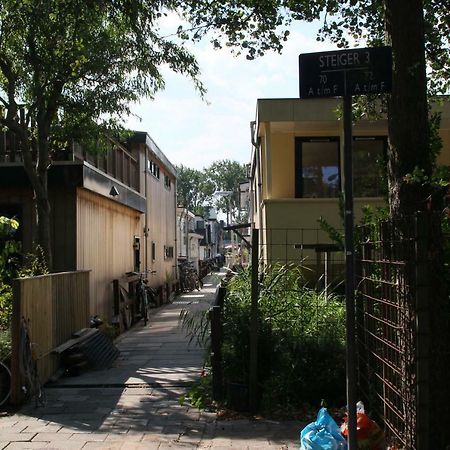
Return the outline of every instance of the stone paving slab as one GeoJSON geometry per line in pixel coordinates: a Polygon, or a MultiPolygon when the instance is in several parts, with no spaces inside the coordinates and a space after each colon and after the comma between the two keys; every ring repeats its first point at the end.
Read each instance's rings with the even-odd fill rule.
{"type": "Polygon", "coordinates": [[[0,418],[0,450],[29,449],[79,450],[100,449],[129,450],[202,449],[277,450],[298,449],[298,435],[301,425],[294,422],[260,421],[242,420],[218,421],[215,414],[180,404],[179,397],[187,391],[187,384],[199,379],[203,364],[204,349],[194,345],[188,345],[188,340],[177,322],[182,308],[207,309],[214,298],[218,277],[213,276],[200,293],[184,294],[173,303],[152,311],[149,324],[145,327],[140,324],[118,338],[117,346],[122,352],[112,369],[85,373],[77,377],[62,379],[61,382],[46,389],[47,405],[37,408],[32,404],[25,405],[16,415],[0,418]]]}

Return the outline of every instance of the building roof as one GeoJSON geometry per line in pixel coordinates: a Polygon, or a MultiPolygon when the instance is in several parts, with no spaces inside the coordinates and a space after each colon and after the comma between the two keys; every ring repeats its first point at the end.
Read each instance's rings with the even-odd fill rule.
{"type": "Polygon", "coordinates": [[[135,131],[133,136],[130,139],[130,141],[145,144],[155,155],[164,165],[171,174],[176,178],[177,176],[177,172],[175,167],[169,160],[152,138],[147,132],[135,131]]]}

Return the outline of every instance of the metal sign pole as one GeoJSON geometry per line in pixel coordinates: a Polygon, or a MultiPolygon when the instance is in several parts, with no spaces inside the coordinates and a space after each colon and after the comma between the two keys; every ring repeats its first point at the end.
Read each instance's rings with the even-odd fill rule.
{"type": "Polygon", "coordinates": [[[356,427],[356,365],[355,310],[354,275],[354,217],[353,194],[353,173],[352,150],[352,95],[345,95],[343,99],[344,135],[344,168],[345,226],[345,258],[346,270],[345,281],[346,303],[346,341],[347,345],[346,354],[347,384],[348,428],[348,450],[357,450],[356,427]]]}

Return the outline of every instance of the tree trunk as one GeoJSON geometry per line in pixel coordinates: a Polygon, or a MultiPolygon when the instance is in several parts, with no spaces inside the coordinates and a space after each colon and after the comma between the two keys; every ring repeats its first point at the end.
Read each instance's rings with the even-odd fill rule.
{"type": "Polygon", "coordinates": [[[38,234],[38,243],[43,250],[46,261],[48,270],[52,272],[53,266],[53,259],[51,241],[51,212],[50,203],[48,197],[48,190],[46,189],[45,195],[40,196],[35,189],[36,214],[38,234]]]}
{"type": "Polygon", "coordinates": [[[412,173],[416,167],[423,170],[424,175],[431,176],[432,166],[432,158],[430,150],[428,115],[423,6],[423,0],[386,0],[386,28],[391,41],[393,56],[393,85],[388,111],[389,143],[389,160],[388,171],[390,194],[390,205],[392,216],[407,215],[426,208],[431,193],[429,187],[421,183],[405,182],[404,176],[412,173]]]}
{"type": "MultiPolygon", "coordinates": [[[[429,338],[428,359],[429,374],[424,384],[417,387],[423,391],[429,389],[429,404],[418,404],[421,414],[426,419],[422,421],[421,442],[424,449],[446,448],[450,441],[450,432],[447,427],[436,428],[436,423],[447,423],[450,419],[450,408],[448,400],[450,395],[449,384],[446,380],[450,369],[450,355],[448,351],[450,320],[450,313],[447,280],[448,276],[445,270],[443,248],[443,239],[440,216],[442,209],[442,197],[438,191],[434,192],[431,183],[419,178],[410,182],[405,182],[405,175],[410,174],[417,168],[427,177],[431,177],[434,163],[430,143],[430,134],[428,114],[424,24],[423,15],[423,0],[385,0],[386,10],[386,24],[393,51],[393,87],[388,110],[389,142],[389,157],[388,172],[390,192],[390,208],[392,218],[407,217],[419,211],[429,210],[437,210],[433,219],[432,211],[427,215],[430,225],[426,254],[428,266],[428,272],[423,282],[429,287],[427,301],[429,308],[429,322],[425,325],[417,339],[429,338]]],[[[414,302],[416,292],[411,291],[412,303],[410,307],[414,310],[417,306],[414,302]]],[[[408,225],[399,225],[399,232],[403,234],[408,225]]],[[[408,286],[414,286],[414,279],[407,280],[408,286]]],[[[408,220],[397,223],[412,223],[408,220]]]]}
{"type": "Polygon", "coordinates": [[[32,158],[32,142],[26,132],[20,135],[22,145],[22,152],[24,164],[24,168],[27,174],[33,189],[35,197],[36,216],[37,228],[37,242],[43,250],[48,270],[51,272],[53,268],[53,258],[51,240],[51,209],[48,194],[48,158],[42,158],[42,154],[48,153],[48,144],[44,138],[38,145],[44,147],[43,151],[39,149],[38,154],[40,157],[37,164],[32,158]]]}

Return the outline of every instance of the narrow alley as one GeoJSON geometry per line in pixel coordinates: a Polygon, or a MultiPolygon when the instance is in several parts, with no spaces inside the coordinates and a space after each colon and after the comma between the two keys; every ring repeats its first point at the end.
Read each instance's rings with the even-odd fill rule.
{"type": "Polygon", "coordinates": [[[190,383],[199,379],[203,366],[203,349],[190,342],[179,324],[179,316],[182,309],[207,309],[213,300],[219,279],[218,275],[211,275],[206,278],[202,291],[179,295],[174,302],[155,311],[146,327],[139,323],[115,342],[121,353],[113,367],[107,370],[91,371],[77,377],[61,378],[58,383],[45,388],[46,404],[42,408],[29,403],[13,416],[0,417],[0,449],[62,449],[66,450],[91,449],[155,449],[162,450],[171,448],[204,449],[293,449],[299,446],[298,435],[302,424],[291,421],[284,422],[264,420],[217,420],[215,412],[201,411],[179,401],[190,383]]]}

